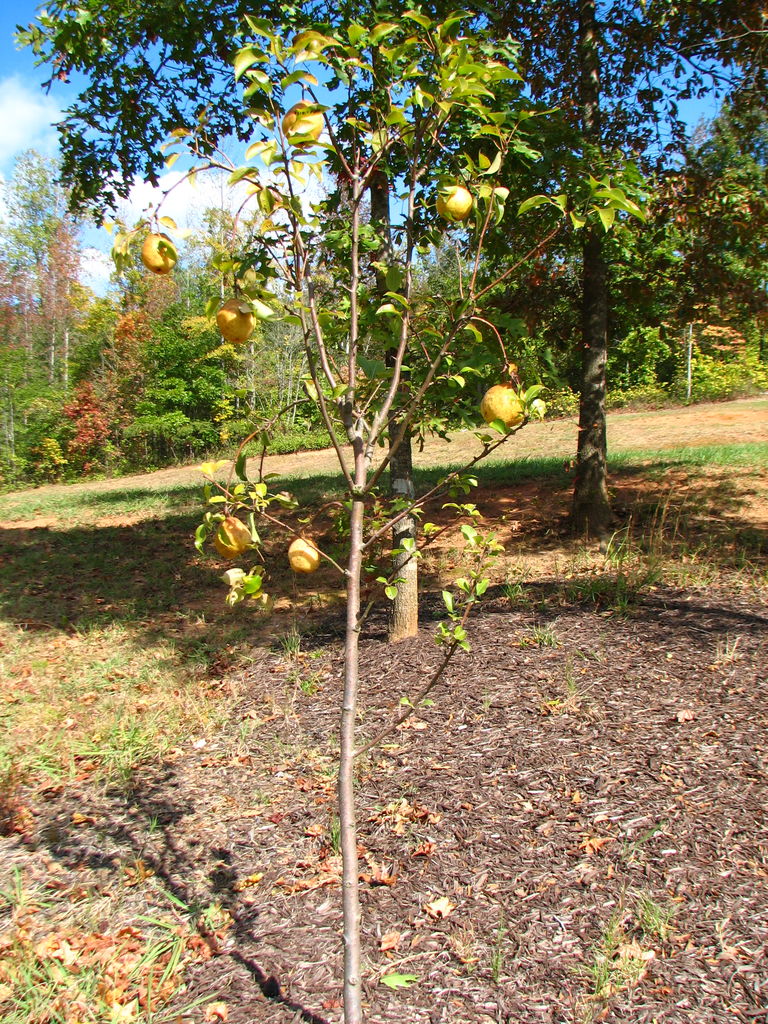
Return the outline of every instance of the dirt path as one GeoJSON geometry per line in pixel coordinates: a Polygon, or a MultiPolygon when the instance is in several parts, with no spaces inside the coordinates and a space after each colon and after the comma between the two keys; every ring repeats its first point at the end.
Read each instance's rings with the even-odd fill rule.
{"type": "MultiPolygon", "coordinates": [[[[614,412],[608,416],[608,441],[610,450],[681,447],[717,444],[768,442],[768,397],[641,412],[614,412]]],[[[545,457],[571,458],[575,452],[578,429],[575,419],[559,419],[529,425],[508,446],[504,458],[517,459],[545,457]]],[[[68,485],[48,485],[33,490],[38,495],[85,490],[97,492],[138,487],[161,490],[200,483],[201,477],[195,466],[169,468],[149,473],[68,485]]],[[[299,476],[334,472],[337,467],[335,453],[330,450],[271,456],[266,461],[266,471],[299,476]]],[[[415,458],[416,465],[423,467],[448,462],[460,462],[469,454],[477,451],[478,443],[469,431],[453,434],[451,443],[433,438],[415,458]]]]}

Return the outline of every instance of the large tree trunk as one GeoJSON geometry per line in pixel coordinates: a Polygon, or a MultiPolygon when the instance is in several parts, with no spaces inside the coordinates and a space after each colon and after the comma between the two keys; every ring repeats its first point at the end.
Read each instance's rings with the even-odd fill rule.
{"type": "MultiPolygon", "coordinates": [[[[389,620],[389,640],[393,641],[416,635],[418,628],[418,564],[416,558],[404,553],[393,556],[392,570],[398,580],[396,598],[391,602],[389,620]]],[[[379,261],[386,263],[391,254],[390,207],[389,202],[390,184],[385,174],[377,174],[372,178],[370,190],[371,218],[376,230],[384,240],[384,247],[377,255],[379,261]]],[[[415,493],[413,475],[411,434],[406,430],[401,442],[390,458],[390,497],[412,499],[415,493]]],[[[417,520],[411,516],[405,516],[394,529],[392,541],[394,550],[401,548],[404,541],[417,541],[417,520]]],[[[396,406],[389,417],[389,438],[390,450],[401,429],[396,406]]],[[[382,298],[387,289],[385,275],[378,271],[376,277],[378,291],[382,298]]],[[[395,364],[396,348],[391,346],[384,355],[388,366],[395,364]]],[[[401,387],[407,392],[408,382],[405,374],[401,387]]]]}
{"type": "Polygon", "coordinates": [[[605,409],[606,381],[608,294],[606,264],[602,250],[603,240],[596,229],[589,231],[583,242],[582,318],[581,337],[582,359],[580,407],[575,483],[572,510],[572,523],[575,532],[603,540],[610,530],[611,512],[606,483],[606,465],[607,449],[605,409]]]}
{"type": "MultiPolygon", "coordinates": [[[[607,347],[608,295],[607,271],[600,228],[586,228],[583,251],[581,347],[582,361],[579,431],[572,513],[572,525],[575,532],[603,540],[609,532],[611,513],[606,483],[607,451],[605,408],[607,347]]],[[[579,0],[579,35],[578,42],[580,103],[585,152],[599,156],[602,140],[599,35],[595,0],[579,0]]]]}

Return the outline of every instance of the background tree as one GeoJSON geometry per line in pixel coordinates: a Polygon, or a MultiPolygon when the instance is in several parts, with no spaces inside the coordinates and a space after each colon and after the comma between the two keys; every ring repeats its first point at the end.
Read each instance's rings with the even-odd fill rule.
{"type": "MultiPolygon", "coordinates": [[[[56,183],[56,165],[30,150],[17,160],[13,176],[3,189],[5,215],[0,227],[0,265],[3,269],[3,284],[0,353],[4,384],[1,396],[6,472],[12,479],[24,465],[23,452],[29,452],[41,443],[59,414],[61,398],[67,389],[76,327],[88,298],[80,283],[79,225],[68,210],[67,190],[56,183]]],[[[57,467],[64,465],[63,455],[57,455],[58,440],[49,437],[48,453],[55,456],[57,467]]]]}
{"type": "MultiPolygon", "coordinates": [[[[593,0],[552,0],[534,8],[521,2],[492,7],[494,22],[522,42],[522,65],[533,99],[562,110],[562,144],[572,158],[564,161],[582,179],[586,171],[632,189],[636,160],[646,174],[668,165],[686,148],[686,126],[680,114],[679,101],[714,90],[740,97],[758,94],[764,79],[765,21],[758,4],[736,5],[726,2],[669,6],[662,2],[639,6],[622,1],[598,6],[593,0]]],[[[581,252],[580,341],[582,360],[579,435],[572,520],[577,531],[604,536],[611,521],[606,485],[605,405],[608,325],[611,313],[610,282],[613,271],[599,227],[591,227],[577,237],[581,252]]]]}

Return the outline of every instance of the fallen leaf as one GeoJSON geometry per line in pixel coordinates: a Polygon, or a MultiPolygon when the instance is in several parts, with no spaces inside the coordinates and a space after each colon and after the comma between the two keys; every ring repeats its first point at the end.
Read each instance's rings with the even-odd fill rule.
{"type": "Polygon", "coordinates": [[[588,855],[598,852],[605,846],[613,842],[612,837],[602,837],[586,836],[580,845],[579,848],[584,850],[588,855]]]}
{"type": "Polygon", "coordinates": [[[379,949],[384,952],[397,949],[399,946],[402,938],[401,933],[394,931],[389,931],[381,938],[379,949]]]}
{"type": "Polygon", "coordinates": [[[424,909],[428,915],[436,919],[446,918],[451,915],[457,906],[446,897],[440,897],[424,905],[424,909]]]}
{"type": "Polygon", "coordinates": [[[433,855],[435,851],[436,845],[433,841],[424,841],[414,850],[412,856],[416,857],[421,856],[428,857],[433,855]]]}
{"type": "Polygon", "coordinates": [[[410,974],[391,973],[383,976],[380,980],[382,984],[393,989],[404,988],[408,987],[418,980],[418,976],[410,974]]]}
{"type": "Polygon", "coordinates": [[[256,872],[237,881],[234,886],[235,891],[239,892],[256,885],[264,878],[264,872],[256,872]]]}
{"type": "Polygon", "coordinates": [[[410,717],[398,726],[398,729],[403,730],[423,731],[429,728],[428,723],[414,717],[410,717]]]}
{"type": "Polygon", "coordinates": [[[73,825],[95,824],[95,817],[77,812],[73,812],[70,819],[73,825]]]}
{"type": "Polygon", "coordinates": [[[397,869],[393,867],[391,870],[387,870],[370,858],[368,862],[370,868],[370,872],[361,872],[359,875],[360,880],[371,885],[378,885],[391,886],[395,884],[398,874],[397,869]]]}
{"type": "Polygon", "coordinates": [[[112,1005],[111,1010],[110,1024],[133,1024],[137,1017],[139,1009],[139,1004],[138,999],[132,999],[129,1003],[112,1005]]]}
{"type": "Polygon", "coordinates": [[[65,966],[70,966],[76,962],[78,958],[78,953],[72,947],[67,940],[54,935],[48,935],[38,942],[35,946],[35,953],[37,957],[44,960],[51,959],[56,960],[65,966]]]}
{"type": "Polygon", "coordinates": [[[148,878],[152,877],[154,873],[143,861],[138,859],[133,866],[126,866],[124,870],[125,878],[125,885],[130,887],[140,884],[148,878]]]}
{"type": "Polygon", "coordinates": [[[229,1011],[228,1004],[222,1000],[208,1004],[205,1010],[204,1019],[207,1022],[219,1021],[224,1022],[228,1020],[229,1011]]]}
{"type": "Polygon", "coordinates": [[[696,716],[696,712],[691,709],[686,708],[676,713],[676,718],[679,723],[683,723],[695,720],[696,716]]]}

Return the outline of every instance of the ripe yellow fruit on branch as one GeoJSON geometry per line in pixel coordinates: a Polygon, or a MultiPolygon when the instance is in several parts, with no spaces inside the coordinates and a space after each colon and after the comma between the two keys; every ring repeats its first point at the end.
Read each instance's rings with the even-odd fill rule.
{"type": "Polygon", "coordinates": [[[220,524],[214,536],[213,545],[222,557],[229,559],[237,558],[254,544],[249,529],[240,520],[233,516],[227,516],[220,524]]]}
{"type": "Polygon", "coordinates": [[[249,304],[241,299],[232,298],[226,301],[219,310],[216,316],[217,325],[222,336],[225,340],[233,344],[240,344],[246,341],[253,331],[255,324],[255,318],[249,304]]]}
{"type": "Polygon", "coordinates": [[[312,105],[305,101],[301,101],[292,107],[285,115],[282,122],[283,134],[291,144],[295,138],[304,138],[308,136],[314,141],[318,140],[323,130],[324,122],[322,113],[311,109],[312,105]]]}
{"type": "Polygon", "coordinates": [[[150,233],[145,239],[142,247],[141,258],[145,268],[158,275],[165,275],[171,272],[178,259],[178,254],[175,246],[171,239],[165,234],[159,233],[150,233]]]}
{"type": "Polygon", "coordinates": [[[288,552],[289,563],[294,571],[300,573],[310,573],[316,571],[320,564],[320,553],[312,541],[302,538],[296,538],[289,547],[288,552]]]}
{"type": "Polygon", "coordinates": [[[481,414],[485,422],[490,424],[495,420],[500,420],[509,428],[519,425],[525,418],[523,406],[513,384],[509,383],[503,383],[490,388],[483,397],[480,407],[481,414]]]}
{"type": "Polygon", "coordinates": [[[473,196],[465,187],[458,185],[454,185],[440,191],[436,204],[438,214],[445,219],[454,222],[462,222],[470,216],[473,208],[473,196]]]}

